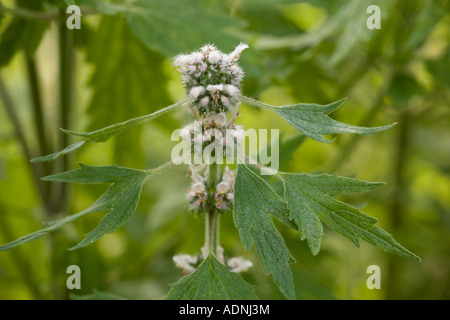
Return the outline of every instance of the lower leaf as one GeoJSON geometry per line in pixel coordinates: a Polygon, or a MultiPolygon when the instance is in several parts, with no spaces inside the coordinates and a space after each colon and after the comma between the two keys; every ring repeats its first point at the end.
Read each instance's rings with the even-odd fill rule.
{"type": "Polygon", "coordinates": [[[182,278],[173,285],[166,299],[169,300],[253,300],[258,299],[254,291],[255,288],[243,280],[239,274],[230,271],[212,255],[209,255],[198,267],[193,273],[182,278]]]}

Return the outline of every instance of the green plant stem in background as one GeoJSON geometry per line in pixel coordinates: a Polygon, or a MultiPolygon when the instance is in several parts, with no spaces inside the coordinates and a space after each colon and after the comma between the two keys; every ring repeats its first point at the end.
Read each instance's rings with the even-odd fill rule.
{"type": "Polygon", "coordinates": [[[25,8],[21,8],[17,6],[13,8],[7,7],[6,7],[2,4],[0,4],[0,12],[12,13],[16,16],[24,18],[32,19],[45,20],[50,20],[58,17],[58,13],[57,11],[49,12],[43,12],[30,10],[25,8]]]}
{"type": "MultiPolygon", "coordinates": [[[[394,190],[391,208],[392,225],[391,229],[394,233],[398,233],[403,222],[402,220],[404,213],[408,211],[407,207],[408,203],[407,199],[408,195],[408,183],[405,178],[405,169],[408,168],[407,162],[408,162],[407,152],[409,147],[411,118],[410,116],[410,112],[407,107],[406,109],[402,110],[399,116],[399,121],[400,125],[397,133],[395,153],[395,164],[393,168],[393,182],[394,190]]],[[[401,271],[401,267],[397,261],[390,256],[387,264],[388,274],[388,279],[386,289],[386,299],[392,300],[396,298],[398,288],[393,284],[398,277],[401,271]]]]}
{"type": "MultiPolygon", "coordinates": [[[[34,56],[25,48],[25,61],[28,78],[33,114],[34,125],[39,147],[39,152],[42,154],[47,154],[52,152],[52,148],[46,134],[45,125],[44,126],[45,120],[41,96],[40,82],[34,56]]],[[[42,196],[44,200],[43,204],[49,214],[52,212],[49,201],[51,193],[52,185],[48,183],[44,183],[41,192],[43,192],[42,196]]],[[[53,163],[42,163],[42,172],[45,176],[53,173],[53,163]]]]}
{"type": "MultiPolygon", "coordinates": [[[[65,10],[61,9],[60,12],[60,20],[58,25],[59,39],[59,69],[60,91],[60,127],[65,128],[70,128],[70,119],[73,100],[73,65],[74,61],[73,56],[73,38],[72,34],[66,25],[66,15],[65,10]]],[[[67,204],[67,185],[62,183],[59,195],[54,195],[54,206],[59,211],[65,211],[67,204]]],[[[60,135],[60,149],[63,149],[69,145],[69,135],[60,135]]],[[[66,171],[69,167],[70,157],[63,157],[61,161],[62,170],[66,171]]]]}
{"type": "Polygon", "coordinates": [[[33,110],[35,126],[39,147],[40,153],[45,154],[49,153],[50,151],[49,141],[47,141],[46,134],[44,126],[45,119],[44,119],[42,103],[40,91],[40,85],[35,62],[34,56],[27,51],[29,50],[25,50],[25,59],[30,91],[33,110]]]}

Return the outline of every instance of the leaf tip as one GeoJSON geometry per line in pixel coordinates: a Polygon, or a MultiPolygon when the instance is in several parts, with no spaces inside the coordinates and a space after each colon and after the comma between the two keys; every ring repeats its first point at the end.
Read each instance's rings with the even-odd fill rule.
{"type": "Polygon", "coordinates": [[[343,98],[339,100],[338,99],[338,104],[339,102],[341,106],[343,104],[347,101],[348,97],[345,97],[343,98]]]}
{"type": "Polygon", "coordinates": [[[81,243],[78,244],[72,247],[66,249],[69,251],[74,251],[79,249],[83,246],[80,246],[81,243]]]}

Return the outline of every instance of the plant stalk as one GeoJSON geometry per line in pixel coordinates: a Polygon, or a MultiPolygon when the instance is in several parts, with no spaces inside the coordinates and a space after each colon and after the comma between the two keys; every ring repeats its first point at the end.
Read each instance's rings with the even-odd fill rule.
{"type": "MultiPolygon", "coordinates": [[[[61,9],[60,12],[60,19],[58,23],[59,43],[59,72],[60,90],[59,105],[60,109],[59,120],[60,127],[65,128],[70,128],[70,119],[73,96],[73,65],[74,61],[73,52],[73,43],[72,32],[66,27],[66,15],[65,10],[61,9]]],[[[54,205],[57,211],[65,211],[67,204],[67,184],[61,184],[58,195],[54,195],[54,205]]],[[[69,145],[69,136],[63,133],[60,137],[59,145],[60,149],[63,149],[69,145]]],[[[70,157],[66,156],[61,159],[61,170],[66,172],[69,168],[70,157]]]]}
{"type": "Polygon", "coordinates": [[[208,195],[207,208],[204,213],[205,219],[205,252],[212,255],[216,256],[217,252],[217,248],[219,245],[219,235],[218,231],[219,227],[219,222],[218,213],[216,208],[214,204],[214,198],[216,185],[218,184],[218,180],[220,176],[220,168],[218,164],[213,163],[209,165],[209,172],[207,184],[208,195]]]}
{"type": "MultiPolygon", "coordinates": [[[[33,56],[29,51],[25,49],[25,61],[31,97],[31,103],[33,110],[33,117],[40,154],[48,154],[52,152],[52,149],[47,138],[46,132],[44,124],[45,122],[41,96],[40,91],[40,83],[35,60],[33,56]]],[[[50,197],[52,184],[48,183],[43,183],[43,187],[42,189],[44,202],[43,204],[48,213],[52,211],[50,207],[49,200],[50,197]]],[[[52,163],[48,162],[39,164],[42,166],[42,175],[46,176],[52,174],[52,163]]]]}
{"type": "Polygon", "coordinates": [[[48,20],[54,19],[58,17],[58,13],[56,11],[52,12],[44,12],[29,10],[24,8],[16,7],[13,8],[4,6],[3,4],[0,4],[0,12],[10,13],[16,16],[29,19],[48,20]]]}

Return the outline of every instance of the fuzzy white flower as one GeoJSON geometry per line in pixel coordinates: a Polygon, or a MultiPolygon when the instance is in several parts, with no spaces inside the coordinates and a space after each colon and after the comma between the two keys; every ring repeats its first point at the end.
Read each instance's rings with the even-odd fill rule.
{"type": "Polygon", "coordinates": [[[195,65],[190,65],[187,69],[189,73],[193,74],[194,73],[195,73],[197,69],[195,65]]]}
{"type": "Polygon", "coordinates": [[[244,130],[242,126],[236,125],[234,130],[233,133],[234,138],[238,141],[239,141],[244,138],[245,134],[244,130]]]}
{"type": "Polygon", "coordinates": [[[205,54],[211,51],[216,50],[218,49],[213,45],[211,44],[207,44],[200,49],[203,54],[205,54]]]}
{"type": "Polygon", "coordinates": [[[249,48],[247,44],[241,43],[235,48],[235,50],[233,52],[229,54],[230,59],[234,61],[238,59],[243,50],[249,48]]]}
{"type": "Polygon", "coordinates": [[[181,137],[186,141],[190,141],[191,139],[192,132],[193,126],[191,125],[189,125],[181,129],[180,134],[181,137]]]}
{"type": "Polygon", "coordinates": [[[243,73],[242,69],[238,66],[236,65],[232,65],[230,68],[231,73],[236,76],[239,76],[243,74],[243,73]]]}
{"type": "Polygon", "coordinates": [[[199,183],[197,182],[204,183],[205,183],[207,179],[207,173],[206,175],[204,171],[205,171],[206,165],[204,164],[196,166],[190,164],[188,173],[193,183],[199,183]]]}
{"type": "Polygon", "coordinates": [[[200,52],[194,52],[192,53],[191,54],[191,59],[193,63],[198,64],[202,63],[204,58],[203,54],[200,52]]]}
{"type": "Polygon", "coordinates": [[[231,272],[239,273],[247,271],[248,269],[249,268],[253,266],[253,264],[251,261],[243,259],[244,258],[238,257],[233,257],[227,261],[227,264],[230,269],[231,272]]]}
{"type": "Polygon", "coordinates": [[[181,54],[174,59],[174,65],[178,67],[183,67],[190,63],[192,59],[191,58],[189,55],[181,54]]]}
{"type": "Polygon", "coordinates": [[[208,56],[208,59],[211,64],[217,64],[221,61],[222,57],[223,54],[219,51],[217,50],[213,50],[215,51],[211,51],[208,56]]]}
{"type": "Polygon", "coordinates": [[[230,190],[230,185],[224,182],[219,183],[216,187],[216,191],[220,193],[224,193],[228,192],[229,188],[230,190]]]}
{"type": "Polygon", "coordinates": [[[233,183],[236,176],[236,171],[231,171],[228,166],[226,166],[223,174],[222,181],[230,184],[231,185],[233,183]]]}
{"type": "Polygon", "coordinates": [[[213,126],[215,122],[215,115],[216,114],[210,113],[206,115],[203,121],[203,123],[205,128],[209,128],[213,126]]]}
{"type": "Polygon", "coordinates": [[[225,126],[227,121],[227,118],[225,113],[222,112],[217,114],[214,117],[214,122],[216,126],[220,128],[225,126]]]}
{"type": "Polygon", "coordinates": [[[228,54],[223,54],[222,59],[222,67],[224,68],[228,66],[233,63],[232,57],[228,54]]]}
{"type": "Polygon", "coordinates": [[[223,84],[218,84],[220,85],[208,85],[206,89],[208,90],[206,91],[212,92],[219,91],[223,91],[223,84]]]}
{"type": "Polygon", "coordinates": [[[194,99],[195,100],[201,95],[205,93],[205,88],[202,86],[196,86],[191,89],[189,93],[190,98],[194,99]]]}
{"type": "Polygon", "coordinates": [[[200,101],[200,105],[204,107],[206,107],[208,105],[209,101],[209,97],[207,96],[203,97],[200,101]]]}
{"type": "Polygon", "coordinates": [[[220,98],[222,102],[225,107],[230,107],[231,103],[230,105],[230,100],[225,96],[221,96],[221,98],[220,98]]]}
{"type": "Polygon", "coordinates": [[[205,139],[204,135],[200,133],[201,134],[196,135],[194,139],[194,141],[199,142],[204,142],[205,140],[205,139]]]}
{"type": "Polygon", "coordinates": [[[186,254],[184,254],[174,255],[173,260],[174,262],[177,267],[188,273],[195,271],[195,269],[192,265],[192,264],[196,264],[198,260],[198,256],[193,256],[186,254]]]}
{"type": "Polygon", "coordinates": [[[206,191],[204,184],[200,182],[196,182],[198,183],[194,183],[191,187],[191,191],[197,194],[200,193],[202,193],[206,191]]]}
{"type": "Polygon", "coordinates": [[[228,85],[228,84],[224,86],[224,92],[228,94],[231,98],[235,98],[236,97],[240,94],[240,90],[236,87],[232,85],[228,85]]]}

